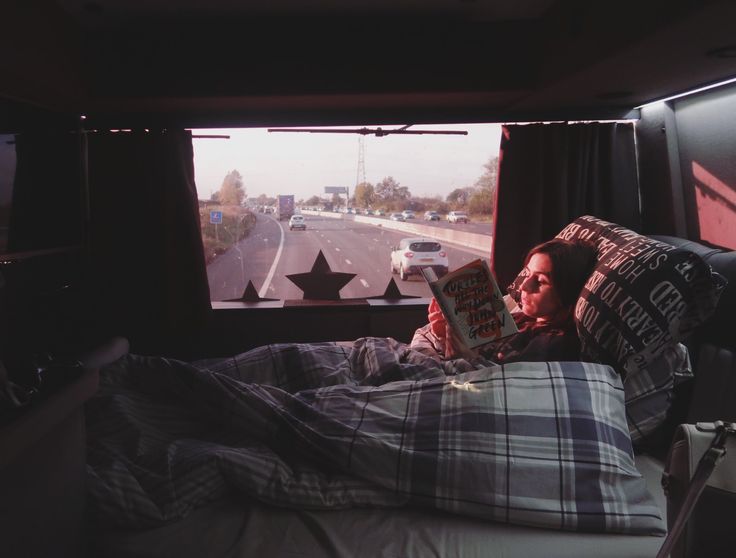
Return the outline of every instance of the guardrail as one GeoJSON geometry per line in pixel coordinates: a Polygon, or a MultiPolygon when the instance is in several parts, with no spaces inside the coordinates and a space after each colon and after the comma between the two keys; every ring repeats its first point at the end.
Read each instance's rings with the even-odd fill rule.
{"type": "Polygon", "coordinates": [[[307,210],[302,210],[302,214],[355,221],[394,230],[398,230],[419,236],[427,236],[442,241],[467,247],[491,254],[492,235],[486,235],[459,230],[425,225],[420,222],[404,221],[393,221],[389,219],[359,215],[329,212],[322,212],[307,210]]]}

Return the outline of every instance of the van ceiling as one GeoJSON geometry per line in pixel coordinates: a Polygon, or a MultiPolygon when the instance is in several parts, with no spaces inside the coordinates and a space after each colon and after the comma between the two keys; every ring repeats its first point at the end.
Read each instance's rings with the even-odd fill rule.
{"type": "Polygon", "coordinates": [[[736,76],[735,2],[698,0],[611,0],[604,2],[582,0],[28,0],[0,6],[0,40],[9,56],[0,57],[0,98],[66,113],[85,114],[91,123],[125,126],[175,123],[190,126],[269,125],[558,120],[623,118],[641,103],[736,76]]]}

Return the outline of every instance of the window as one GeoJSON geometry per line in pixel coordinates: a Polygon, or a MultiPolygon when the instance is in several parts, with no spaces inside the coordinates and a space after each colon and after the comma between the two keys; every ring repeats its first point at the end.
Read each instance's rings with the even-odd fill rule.
{"type": "MultiPolygon", "coordinates": [[[[357,274],[340,292],[342,299],[375,296],[384,293],[391,279],[391,251],[403,238],[422,236],[446,251],[451,269],[477,258],[490,258],[492,207],[486,201],[495,183],[501,125],[493,124],[415,125],[412,130],[467,131],[467,135],[426,134],[377,136],[341,133],[281,133],[262,128],[215,130],[194,130],[195,176],[212,301],[239,298],[250,281],[261,297],[301,300],[303,293],[286,275],[309,271],[321,250],[332,270],[357,274]],[[409,220],[396,222],[389,217],[406,209],[415,213],[438,212],[440,221],[409,220]],[[474,217],[467,228],[449,227],[445,216],[452,210],[466,210],[474,217]],[[291,214],[304,216],[305,230],[289,226],[291,214]]],[[[431,297],[423,278],[416,276],[400,284],[402,294],[431,297]]],[[[385,130],[400,126],[381,126],[385,130]]]]}
{"type": "Polygon", "coordinates": [[[416,252],[435,252],[441,250],[441,244],[434,242],[415,242],[410,244],[409,249],[416,252]]]}

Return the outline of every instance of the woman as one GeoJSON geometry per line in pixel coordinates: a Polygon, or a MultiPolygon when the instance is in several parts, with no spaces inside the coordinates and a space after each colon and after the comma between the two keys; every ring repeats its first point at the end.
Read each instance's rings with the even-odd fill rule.
{"type": "Polygon", "coordinates": [[[519,330],[517,334],[492,342],[473,351],[464,346],[447,323],[436,301],[432,300],[429,307],[429,324],[417,330],[411,344],[413,349],[445,359],[463,358],[476,361],[479,357],[498,363],[521,361],[547,361],[580,360],[580,345],[573,318],[573,312],[576,301],[596,262],[596,247],[589,242],[553,239],[531,249],[527,254],[522,272],[509,288],[510,293],[519,306],[512,314],[519,330]]]}

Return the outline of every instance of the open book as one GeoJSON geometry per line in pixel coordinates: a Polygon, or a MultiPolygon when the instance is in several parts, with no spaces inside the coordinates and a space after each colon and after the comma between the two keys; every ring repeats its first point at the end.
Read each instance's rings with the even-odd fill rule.
{"type": "Polygon", "coordinates": [[[486,261],[477,259],[439,278],[431,267],[422,268],[422,272],[448,323],[469,348],[474,348],[519,332],[506,304],[496,281],[486,261]]]}

